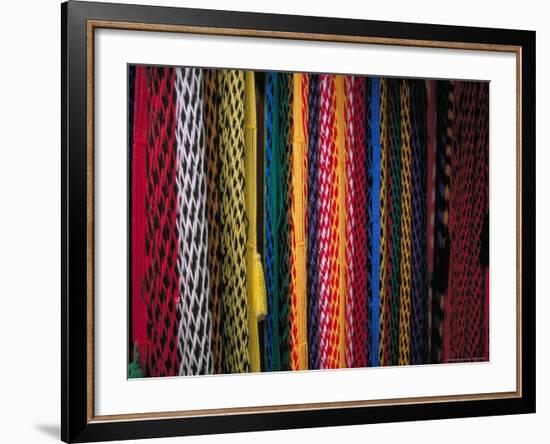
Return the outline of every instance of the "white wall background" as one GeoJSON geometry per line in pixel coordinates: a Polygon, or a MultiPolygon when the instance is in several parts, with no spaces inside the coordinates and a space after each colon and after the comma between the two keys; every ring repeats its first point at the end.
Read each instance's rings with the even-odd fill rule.
{"type": "MultiPolygon", "coordinates": [[[[0,10],[0,327],[0,441],[8,443],[31,443],[54,442],[59,439],[60,401],[60,17],[59,0],[5,1],[0,10]]],[[[279,0],[263,3],[257,0],[126,1],[119,2],[295,14],[525,29],[537,30],[537,274],[539,278],[537,284],[537,414],[533,415],[314,429],[155,440],[155,442],[213,443],[218,441],[251,443],[309,442],[382,442],[439,443],[443,438],[446,443],[479,442],[489,440],[495,442],[547,442],[550,417],[549,349],[548,344],[550,327],[545,316],[550,307],[547,297],[550,287],[545,278],[547,266],[544,253],[550,246],[550,235],[546,228],[550,207],[545,191],[550,189],[550,175],[544,168],[550,161],[546,129],[550,115],[545,106],[549,99],[550,57],[550,39],[549,14],[542,2],[533,0],[488,2],[476,0],[460,0],[448,3],[434,0],[360,2],[356,0],[321,1],[309,0],[279,0]]]]}

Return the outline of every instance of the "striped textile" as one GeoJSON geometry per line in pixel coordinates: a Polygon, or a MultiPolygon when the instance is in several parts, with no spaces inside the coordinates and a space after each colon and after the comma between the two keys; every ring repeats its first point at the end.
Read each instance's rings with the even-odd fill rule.
{"type": "Polygon", "coordinates": [[[489,88],[487,82],[400,79],[345,75],[135,66],[128,68],[129,219],[129,291],[128,360],[130,377],[190,375],[485,361],[489,353],[489,88]]]}

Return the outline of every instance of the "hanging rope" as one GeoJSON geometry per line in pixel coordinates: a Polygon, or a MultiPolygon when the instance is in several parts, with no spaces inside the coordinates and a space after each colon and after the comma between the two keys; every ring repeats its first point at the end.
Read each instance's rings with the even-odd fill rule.
{"type": "Polygon", "coordinates": [[[247,71],[245,75],[245,170],[246,211],[248,239],[246,253],[248,325],[249,333],[248,352],[250,360],[250,371],[255,372],[261,372],[259,334],[258,322],[266,316],[265,284],[261,260],[257,250],[257,145],[256,99],[254,71],[247,71]]]}
{"type": "Polygon", "coordinates": [[[319,138],[320,156],[320,169],[319,186],[320,198],[319,221],[320,228],[319,247],[319,269],[320,273],[319,290],[319,339],[320,369],[335,368],[339,367],[339,338],[340,332],[337,320],[339,313],[338,274],[336,267],[338,229],[337,224],[337,164],[338,158],[335,129],[336,107],[334,76],[330,75],[320,75],[320,134],[319,138]]]}
{"type": "Polygon", "coordinates": [[[370,212],[370,200],[366,197],[370,192],[370,186],[368,182],[366,140],[366,79],[361,77],[346,76],[346,121],[350,124],[346,125],[346,165],[347,177],[346,200],[347,213],[346,230],[346,255],[347,271],[346,278],[347,290],[346,313],[346,367],[364,367],[368,366],[367,357],[367,299],[369,292],[367,286],[369,270],[367,262],[370,251],[368,231],[369,221],[367,216],[370,212]]]}
{"type": "Polygon", "coordinates": [[[147,189],[147,175],[146,171],[149,99],[147,68],[142,66],[138,66],[129,72],[135,71],[134,82],[135,97],[132,101],[133,116],[129,117],[132,121],[131,131],[132,137],[131,141],[132,145],[132,192],[131,197],[132,215],[131,219],[132,227],[131,233],[132,237],[131,251],[132,269],[132,283],[131,316],[132,342],[134,348],[139,347],[141,351],[139,355],[141,369],[147,369],[148,341],[147,325],[148,321],[145,284],[147,270],[145,245],[147,226],[146,197],[147,189]]]}
{"type": "Polygon", "coordinates": [[[149,67],[148,71],[149,87],[149,129],[147,149],[147,175],[148,180],[146,199],[147,224],[146,237],[146,273],[145,286],[148,320],[149,343],[148,348],[148,374],[154,377],[178,375],[180,368],[180,359],[177,342],[179,325],[179,319],[176,308],[179,297],[179,280],[177,274],[177,236],[176,232],[177,194],[175,185],[176,165],[174,72],[172,68],[149,67]]]}
{"type": "Polygon", "coordinates": [[[389,300],[390,296],[389,289],[389,257],[391,250],[389,240],[392,231],[388,229],[390,190],[388,186],[390,163],[390,133],[389,110],[389,87],[387,79],[383,78],[380,81],[380,209],[380,287],[379,293],[380,303],[380,323],[379,362],[381,366],[389,365],[389,347],[390,343],[389,339],[390,327],[389,300]]]}
{"type": "Polygon", "coordinates": [[[223,221],[221,239],[223,260],[222,269],[222,308],[223,316],[222,335],[224,348],[223,357],[223,370],[227,373],[241,373],[250,371],[248,348],[249,336],[247,310],[246,269],[246,246],[247,240],[245,206],[244,126],[244,103],[245,97],[244,72],[233,70],[220,71],[221,81],[220,155],[221,161],[220,181],[221,191],[221,217],[223,221]]]}
{"type": "Polygon", "coordinates": [[[347,298],[345,308],[345,341],[346,345],[345,362],[346,367],[350,368],[353,366],[354,354],[354,310],[355,306],[354,295],[354,275],[355,271],[354,256],[354,251],[356,247],[353,236],[354,234],[352,227],[356,222],[354,210],[355,191],[355,164],[358,153],[355,153],[355,133],[354,108],[354,90],[355,78],[352,76],[345,76],[344,80],[345,96],[345,118],[348,123],[345,134],[346,164],[347,181],[346,186],[346,201],[345,201],[348,217],[348,222],[345,233],[346,257],[346,273],[345,278],[347,298]]]}
{"type": "Polygon", "coordinates": [[[401,237],[402,193],[403,188],[401,179],[402,163],[401,111],[400,88],[401,81],[394,79],[389,79],[389,105],[391,146],[390,155],[390,187],[391,193],[389,217],[389,223],[391,234],[390,262],[391,266],[390,281],[390,365],[398,365],[399,339],[400,296],[401,276],[400,272],[401,262],[401,237]]]}
{"type": "Polygon", "coordinates": [[[345,94],[344,76],[338,74],[335,78],[336,110],[336,133],[337,155],[337,198],[336,203],[337,207],[336,212],[337,216],[336,225],[336,249],[337,253],[334,267],[337,279],[335,283],[338,295],[337,307],[334,308],[336,317],[337,327],[339,329],[338,340],[338,367],[345,367],[346,341],[346,246],[346,226],[347,220],[345,194],[346,194],[346,150],[345,139],[346,135],[345,104],[346,99],[345,94]]]}
{"type": "Polygon", "coordinates": [[[411,306],[411,128],[410,105],[410,85],[408,80],[402,80],[400,85],[401,135],[401,206],[402,210],[401,219],[401,252],[399,296],[400,311],[399,316],[399,350],[398,365],[410,365],[410,328],[411,306]]]}
{"type": "Polygon", "coordinates": [[[411,296],[412,302],[411,325],[411,362],[414,365],[427,363],[428,309],[428,284],[426,227],[427,225],[426,206],[428,199],[426,192],[427,176],[427,149],[426,100],[426,85],[424,80],[410,80],[411,106],[411,147],[412,151],[411,170],[412,192],[411,200],[412,210],[411,244],[412,266],[411,296]]]}
{"type": "Polygon", "coordinates": [[[205,137],[206,157],[206,214],[208,230],[208,251],[207,260],[209,273],[210,291],[209,307],[211,315],[212,330],[211,343],[213,358],[213,373],[218,374],[222,373],[222,346],[221,327],[222,323],[221,310],[221,267],[222,257],[220,237],[221,227],[220,204],[220,166],[218,115],[220,111],[219,76],[216,70],[203,69],[205,137]]]}
{"type": "Polygon", "coordinates": [[[449,238],[451,243],[449,285],[445,308],[445,316],[443,362],[486,360],[488,356],[484,334],[485,312],[485,271],[481,261],[482,253],[482,239],[488,199],[486,194],[488,179],[487,161],[488,157],[488,83],[474,82],[454,82],[454,90],[456,109],[456,117],[454,123],[453,155],[451,160],[452,182],[449,201],[449,238]]]}
{"type": "Polygon", "coordinates": [[[307,74],[293,74],[293,138],[291,160],[291,220],[291,233],[290,237],[291,245],[291,273],[290,292],[291,296],[290,331],[290,369],[295,370],[302,370],[307,369],[307,333],[306,312],[307,308],[306,291],[306,215],[307,182],[305,175],[307,168],[307,93],[308,78],[307,74]]]}
{"type": "Polygon", "coordinates": [[[318,243],[319,237],[319,161],[319,121],[320,117],[319,110],[319,78],[317,74],[310,74],[309,79],[308,104],[308,141],[307,196],[307,280],[308,326],[308,368],[313,369],[320,369],[318,342],[319,343],[319,265],[318,259],[319,247],[318,243]]]}
{"type": "Polygon", "coordinates": [[[274,150],[276,134],[274,132],[275,114],[275,73],[269,71],[266,75],[265,100],[265,154],[264,158],[265,166],[265,204],[264,215],[265,219],[264,228],[264,266],[266,285],[266,291],[267,311],[265,333],[265,370],[270,371],[279,367],[278,360],[278,348],[273,348],[274,337],[278,328],[278,318],[275,308],[277,306],[275,272],[275,224],[274,220],[276,199],[275,176],[277,165],[274,161],[274,150]]]}
{"type": "Polygon", "coordinates": [[[266,223],[266,275],[268,314],[266,332],[266,369],[276,371],[290,369],[290,250],[291,242],[290,235],[291,197],[288,192],[292,178],[290,165],[292,148],[292,111],[290,106],[292,97],[292,76],[284,73],[268,73],[266,77],[266,223]]]}
{"type": "Polygon", "coordinates": [[[380,94],[380,78],[369,78],[367,82],[367,123],[366,127],[367,133],[367,166],[369,181],[373,187],[367,187],[367,202],[370,198],[370,207],[367,212],[368,224],[370,223],[371,230],[368,237],[371,248],[369,258],[370,263],[369,296],[369,309],[368,336],[370,340],[370,346],[368,350],[370,366],[379,366],[380,317],[381,313],[380,296],[382,288],[381,269],[381,229],[384,225],[382,224],[381,201],[382,192],[381,185],[382,178],[381,165],[381,120],[382,114],[380,108],[381,101],[380,94]]]}
{"type": "Polygon", "coordinates": [[[176,120],[177,164],[176,183],[178,195],[177,217],[178,249],[179,296],[178,311],[180,320],[178,336],[179,351],[181,359],[179,374],[184,375],[212,374],[213,361],[210,348],[211,326],[209,307],[210,290],[207,263],[207,251],[208,233],[206,219],[205,162],[202,73],[199,68],[176,68],[175,84],[176,100],[176,120]]]}
{"type": "Polygon", "coordinates": [[[279,315],[279,328],[280,338],[279,342],[280,354],[280,370],[290,370],[290,315],[291,297],[290,293],[291,267],[291,257],[290,252],[292,240],[290,236],[291,226],[291,217],[292,197],[291,193],[292,179],[291,157],[292,153],[292,133],[293,111],[291,106],[293,99],[293,74],[287,73],[277,73],[280,86],[278,90],[279,94],[279,147],[281,174],[280,189],[279,195],[280,197],[277,229],[279,233],[279,239],[282,247],[279,256],[278,272],[280,277],[279,315]]]}

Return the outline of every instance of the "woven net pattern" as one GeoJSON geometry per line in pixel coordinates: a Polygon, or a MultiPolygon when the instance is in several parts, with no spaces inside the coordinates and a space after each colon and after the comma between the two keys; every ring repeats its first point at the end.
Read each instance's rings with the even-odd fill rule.
{"type": "Polygon", "coordinates": [[[390,252],[389,269],[389,333],[390,337],[389,356],[389,365],[398,365],[399,339],[400,291],[401,277],[400,271],[401,255],[401,225],[402,203],[402,181],[401,176],[402,164],[401,141],[402,137],[401,132],[401,81],[396,79],[388,79],[389,89],[389,105],[390,147],[389,158],[389,205],[388,230],[391,234],[388,248],[390,252]]]}
{"type": "Polygon", "coordinates": [[[319,268],[318,259],[319,247],[318,243],[319,235],[319,148],[319,96],[320,88],[318,74],[310,74],[309,79],[308,106],[308,150],[307,189],[307,288],[308,318],[307,322],[308,336],[308,365],[310,369],[320,369],[318,342],[319,324],[319,304],[319,268]]]}
{"type": "Polygon", "coordinates": [[[149,341],[147,362],[149,367],[147,374],[154,377],[165,376],[174,376],[179,374],[180,360],[177,341],[178,336],[179,320],[176,307],[179,299],[179,278],[177,272],[177,246],[178,242],[176,230],[177,204],[177,192],[175,185],[176,166],[174,69],[151,67],[148,69],[149,89],[149,116],[146,167],[148,181],[146,193],[146,215],[147,219],[146,238],[146,266],[145,289],[148,318],[147,328],[149,341]]]}
{"type": "Polygon", "coordinates": [[[221,199],[220,203],[222,224],[221,241],[223,261],[222,268],[222,310],[223,314],[222,337],[224,350],[222,363],[223,371],[227,373],[240,373],[249,371],[247,302],[246,281],[246,248],[247,236],[245,206],[244,123],[244,105],[245,95],[244,72],[233,70],[220,71],[221,83],[220,155],[221,161],[220,181],[221,199]]]}
{"type": "Polygon", "coordinates": [[[337,368],[339,364],[339,336],[340,332],[338,323],[339,307],[338,282],[339,274],[335,268],[338,252],[337,248],[338,232],[337,223],[338,219],[337,202],[338,191],[337,186],[337,170],[338,156],[336,144],[336,128],[335,124],[336,112],[335,80],[333,75],[320,75],[320,132],[319,141],[320,151],[319,180],[319,198],[320,202],[319,219],[319,338],[320,368],[337,368]]]}
{"type": "Polygon", "coordinates": [[[204,97],[204,112],[206,163],[206,216],[208,228],[208,249],[207,260],[210,277],[210,298],[209,303],[212,325],[211,343],[213,358],[213,370],[216,375],[222,373],[222,347],[221,326],[222,322],[221,309],[221,267],[222,257],[220,237],[221,229],[220,204],[220,161],[218,116],[220,112],[219,75],[216,70],[206,69],[203,71],[204,97]]]}
{"type": "Polygon", "coordinates": [[[426,190],[427,186],[427,135],[426,112],[426,87],[424,81],[411,80],[411,126],[412,130],[411,139],[412,157],[411,170],[412,192],[411,200],[412,210],[411,244],[412,266],[411,296],[412,300],[411,327],[411,364],[415,365],[427,363],[427,344],[428,288],[427,253],[427,210],[426,206],[427,200],[426,190]]]}
{"type": "Polygon", "coordinates": [[[410,84],[408,80],[402,80],[400,87],[401,142],[401,210],[401,245],[399,299],[400,308],[399,317],[399,348],[398,365],[410,365],[410,331],[411,309],[411,219],[412,215],[411,202],[411,122],[410,99],[410,84]]]}
{"type": "Polygon", "coordinates": [[[379,292],[380,306],[380,317],[379,364],[383,366],[388,365],[390,361],[389,350],[390,343],[389,339],[390,325],[390,306],[389,302],[390,298],[389,288],[390,264],[389,257],[391,252],[389,240],[391,232],[388,228],[390,192],[391,188],[387,186],[390,172],[390,139],[389,102],[389,87],[388,80],[384,78],[380,80],[380,141],[381,145],[380,164],[380,288],[379,292]]]}
{"type": "Polygon", "coordinates": [[[449,281],[446,310],[444,350],[444,361],[449,362],[487,359],[485,318],[485,271],[481,262],[483,225],[488,206],[488,84],[480,82],[456,82],[455,87],[456,117],[454,124],[453,156],[451,162],[452,187],[450,188],[449,211],[449,236],[451,245],[449,269],[449,281]]]}
{"type": "Polygon", "coordinates": [[[177,217],[178,249],[177,265],[179,277],[179,302],[177,307],[180,320],[178,335],[178,344],[181,361],[179,375],[212,374],[213,363],[211,349],[211,319],[209,307],[210,291],[207,259],[208,229],[206,215],[205,142],[205,132],[203,114],[203,72],[197,68],[176,68],[175,82],[176,102],[176,118],[177,166],[176,183],[178,195],[177,217]]]}
{"type": "Polygon", "coordinates": [[[293,75],[288,73],[278,73],[280,86],[278,90],[279,94],[279,134],[281,169],[280,193],[281,203],[277,226],[281,248],[278,267],[281,280],[279,306],[279,329],[280,339],[279,343],[281,362],[280,370],[290,370],[290,315],[291,299],[290,286],[292,265],[291,260],[291,253],[292,239],[290,235],[292,227],[292,166],[292,133],[293,111],[292,103],[293,99],[293,75]]]}
{"type": "Polygon", "coordinates": [[[346,313],[346,366],[351,367],[367,367],[367,301],[369,293],[368,284],[368,276],[370,271],[368,267],[368,258],[370,250],[368,243],[368,222],[367,213],[370,208],[370,203],[367,198],[367,194],[370,187],[368,181],[366,139],[366,78],[346,76],[346,127],[346,170],[347,174],[346,203],[347,210],[346,233],[346,282],[347,290],[346,313]]]}

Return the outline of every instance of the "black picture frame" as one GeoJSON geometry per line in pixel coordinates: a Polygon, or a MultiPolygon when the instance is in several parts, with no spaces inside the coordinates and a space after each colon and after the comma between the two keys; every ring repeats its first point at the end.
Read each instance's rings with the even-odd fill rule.
{"type": "Polygon", "coordinates": [[[61,194],[62,198],[61,337],[62,360],[61,389],[61,439],[66,442],[83,442],[298,428],[529,413],[535,412],[535,113],[535,31],[511,30],[283,15],[69,1],[61,5],[61,88],[62,119],[61,194]],[[456,400],[357,407],[340,407],[317,409],[177,417],[117,420],[96,420],[90,413],[90,374],[93,370],[88,358],[90,341],[93,331],[88,295],[90,289],[89,256],[89,218],[92,208],[89,201],[89,161],[87,149],[90,136],[88,122],[90,115],[87,99],[89,20],[131,23],[188,26],[287,33],[380,38],[378,39],[442,42],[442,46],[456,42],[489,45],[507,45],[519,48],[520,64],[518,72],[521,82],[519,115],[521,132],[518,143],[521,184],[519,188],[521,228],[520,237],[521,294],[519,359],[521,392],[518,396],[493,399],[456,400]]]}

